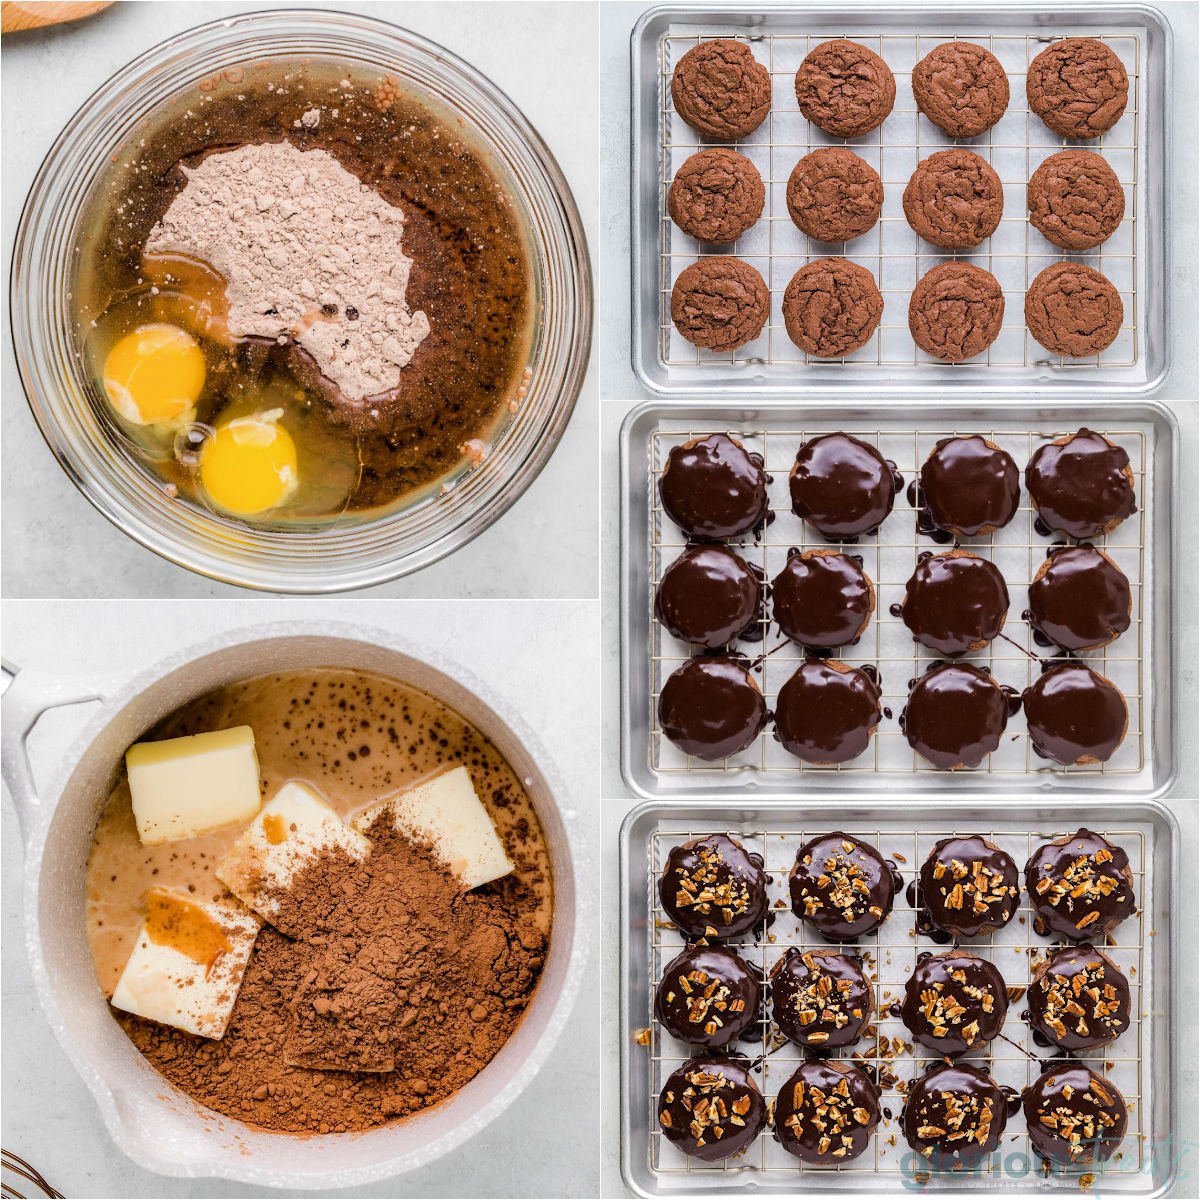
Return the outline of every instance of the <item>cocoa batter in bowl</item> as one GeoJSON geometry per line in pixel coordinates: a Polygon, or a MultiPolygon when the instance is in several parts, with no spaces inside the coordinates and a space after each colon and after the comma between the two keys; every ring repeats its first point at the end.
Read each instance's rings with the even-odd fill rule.
{"type": "MultiPolygon", "coordinates": [[[[586,954],[580,932],[584,902],[577,889],[577,834],[560,784],[530,730],[461,668],[379,631],[307,622],[238,631],[172,657],[107,698],[39,800],[26,773],[21,739],[42,710],[68,701],[69,685],[18,680],[5,696],[5,771],[27,839],[26,914],[29,955],[47,1019],[93,1093],[116,1144],[143,1165],[167,1175],[214,1175],[277,1186],[332,1188],[382,1178],[426,1163],[465,1141],[513,1101],[545,1060],[569,1012],[586,954]],[[121,810],[122,757],[129,744],[240,721],[255,728],[264,797],[296,772],[324,788],[330,803],[347,812],[394,786],[406,789],[438,759],[466,766],[513,866],[513,872],[443,904],[446,866],[374,821],[364,826],[373,846],[358,890],[325,859],[324,903],[337,936],[290,939],[264,921],[224,1037],[198,1037],[113,1010],[105,996],[130,945],[131,897],[146,884],[188,892],[198,904],[211,901],[211,856],[222,833],[140,847],[121,810]],[[288,1019],[276,1004],[284,989],[318,1000],[321,986],[293,956],[329,953],[356,937],[375,942],[376,962],[402,963],[409,977],[397,982],[398,1012],[374,1025],[373,1060],[346,1064],[344,1054],[364,1048],[363,1029],[348,1021],[349,1038],[323,1038],[329,1022],[307,1020],[299,1042],[268,1056],[262,1044],[288,1019]],[[382,941],[397,935],[396,912],[415,907],[402,950],[381,951],[382,941]],[[348,928],[342,898],[370,930],[348,928]],[[284,1071],[284,1058],[317,1064],[284,1071]]],[[[292,886],[297,912],[312,922],[318,892],[297,875],[292,886]]],[[[350,1009],[364,989],[344,989],[350,1009]]]]}
{"type": "Polygon", "coordinates": [[[441,47],[384,23],[347,14],[286,10],[234,18],[183,33],[123,69],[90,98],[61,135],[34,182],[18,232],[11,292],[14,338],[28,400],[49,444],[84,494],[124,531],[171,560],[228,582],[287,591],[330,591],[376,583],[419,568],[461,546],[510,506],[552,454],[581,386],[590,340],[592,284],[579,218],[565,181],[536,132],[496,87],[441,47]]]}

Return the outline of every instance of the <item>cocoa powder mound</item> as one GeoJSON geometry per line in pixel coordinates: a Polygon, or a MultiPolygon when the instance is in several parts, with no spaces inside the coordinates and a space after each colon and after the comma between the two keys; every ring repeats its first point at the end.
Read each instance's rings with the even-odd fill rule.
{"type": "Polygon", "coordinates": [[[303,1133],[361,1130],[435,1106],[466,1084],[495,1056],[515,1030],[539,980],[547,949],[546,938],[534,923],[535,899],[514,874],[466,894],[430,848],[414,844],[381,822],[367,832],[375,845],[363,865],[336,854],[322,855],[298,875],[288,905],[305,937],[293,941],[269,927],[261,930],[224,1038],[213,1042],[121,1013],[115,1014],[138,1049],[174,1084],[207,1107],[265,1129],[303,1133]]]}

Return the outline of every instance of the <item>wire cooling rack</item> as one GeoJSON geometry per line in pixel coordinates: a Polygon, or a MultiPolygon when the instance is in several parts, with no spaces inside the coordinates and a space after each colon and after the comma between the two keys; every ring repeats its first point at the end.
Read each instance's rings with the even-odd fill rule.
{"type": "MultiPolygon", "coordinates": [[[[713,763],[686,755],[664,736],[658,720],[658,698],[666,677],[699,651],[673,638],[654,617],[654,597],[663,573],[686,547],[686,537],[662,510],[658,484],[672,447],[715,430],[663,422],[650,434],[649,507],[649,762],[652,773],[743,779],[755,773],[947,775],[928,764],[908,744],[898,724],[910,684],[941,656],[914,643],[906,625],[888,609],[901,601],[920,552],[951,550],[919,534],[906,490],[939,440],[958,434],[980,434],[1009,453],[1021,470],[1039,446],[1075,430],[979,428],[863,429],[851,422],[840,428],[873,445],[898,468],[904,480],[893,510],[877,534],[835,548],[860,556],[877,593],[874,613],[858,644],[835,651],[833,657],[852,665],[874,664],[880,671],[884,716],[867,749],[857,760],[832,766],[806,764],[782,748],[768,726],[744,752],[713,763]]],[[[1122,691],[1129,709],[1128,729],[1122,745],[1106,763],[1065,767],[1036,756],[1021,712],[1011,718],[998,748],[971,773],[1013,777],[1032,773],[1133,775],[1146,766],[1144,686],[1145,615],[1148,610],[1146,540],[1152,492],[1145,431],[1131,427],[1100,430],[1128,453],[1139,510],[1108,535],[1092,541],[1118,564],[1129,580],[1132,598],[1131,626],[1109,646],[1076,656],[1122,691]]],[[[990,536],[959,541],[959,546],[991,560],[1005,577],[1011,603],[1002,636],[961,660],[988,668],[996,681],[1022,691],[1040,675],[1042,660],[1058,653],[1034,643],[1032,628],[1020,617],[1027,604],[1027,588],[1050,547],[1070,541],[1060,536],[1043,536],[1034,529],[1036,515],[1023,488],[1020,508],[1010,524],[990,536]]],[[[831,547],[791,510],[787,477],[802,442],[837,429],[794,426],[784,422],[727,431],[750,451],[763,455],[773,516],[757,542],[752,535],[726,543],[772,580],[784,567],[789,551],[831,547]]],[[[768,612],[761,642],[736,641],[731,648],[757,663],[756,679],[772,709],[779,690],[805,657],[770,621],[768,612]]]]}
{"type": "Polygon", "coordinates": [[[659,354],[662,367],[834,364],[887,367],[1093,368],[1133,368],[1141,355],[1138,294],[1139,144],[1143,57],[1139,32],[1083,32],[1105,42],[1123,62],[1129,78],[1129,103],[1120,121],[1104,135],[1086,143],[1059,138],[1026,104],[1026,72],[1035,55],[1069,33],[1049,30],[1033,34],[949,32],[849,32],[831,28],[821,32],[665,33],[659,40],[659,354]],[[710,36],[728,36],[744,42],[771,74],[772,106],[767,120],[745,140],[728,143],[756,164],[767,188],[763,218],[731,246],[713,247],[685,234],[669,219],[665,197],[682,162],[706,145],[673,109],[670,86],[673,69],[682,55],[710,36]],[[952,146],[970,149],[992,164],[1003,184],[1004,213],[996,232],[975,249],[956,253],[941,251],[922,240],[909,226],[902,210],[902,194],[918,163],[932,153],[952,146]],[[804,264],[829,255],[844,256],[870,270],[885,300],[880,326],[864,347],[841,359],[816,359],[792,343],[782,322],[782,296],[792,276],[804,264]],[[1088,252],[1065,252],[1042,237],[1027,221],[1026,184],[1040,163],[1063,148],[1084,146],[1104,156],[1126,191],[1125,218],[1109,240],[1088,252]],[[1006,304],[1002,332],[985,353],[964,364],[943,363],[916,348],[907,323],[909,298],[918,280],[937,263],[951,259],[966,260],[991,272],[1001,284],[1006,304]],[[896,105],[881,127],[860,138],[838,139],[809,123],[799,111],[794,90],[795,73],[806,55],[822,41],[846,36],[880,54],[896,76],[896,105]],[[670,319],[670,292],[679,273],[698,258],[716,253],[736,255],[760,270],[772,293],[770,319],[759,338],[733,352],[716,353],[693,346],[676,331],[670,319]],[[1081,261],[1105,274],[1121,294],[1125,319],[1115,341],[1101,353],[1080,360],[1053,354],[1038,343],[1024,325],[1024,295],[1039,271],[1062,260],[1081,261]],[[864,236],[838,245],[816,242],[796,228],[786,206],[786,185],[794,165],[811,150],[845,144],[877,170],[885,186],[881,221],[864,236]],[[979,138],[951,139],[916,109],[910,82],[912,68],[934,47],[948,40],[967,40],[986,47],[999,59],[1010,81],[1010,102],[1004,117],[979,138]]]}
{"type": "MultiPolygon", "coordinates": [[[[903,1139],[901,1116],[907,1084],[940,1057],[914,1044],[901,1019],[879,1012],[901,998],[918,953],[944,948],[915,933],[915,913],[901,888],[891,913],[875,934],[841,948],[861,955],[876,992],[876,1017],[857,1044],[838,1051],[835,1057],[852,1061],[880,1079],[884,1116],[867,1151],[857,1160],[831,1168],[803,1164],[780,1147],[767,1129],[743,1155],[713,1164],[687,1157],[660,1134],[656,1102],[667,1077],[691,1056],[692,1050],[667,1035],[653,1018],[653,996],[665,968],[685,944],[658,901],[657,884],[671,847],[714,830],[675,821],[661,822],[650,834],[647,878],[649,925],[649,987],[642,1016],[650,1031],[647,1052],[651,1173],[658,1175],[725,1176],[731,1185],[762,1172],[800,1174],[832,1183],[831,1176],[928,1176],[928,1162],[916,1159],[903,1139]]],[[[1147,829],[1134,824],[1100,831],[1128,854],[1139,910],[1114,930],[1102,948],[1129,978],[1131,1026],[1110,1046],[1074,1055],[1093,1070],[1112,1079],[1129,1106],[1129,1123],[1124,1141],[1109,1163],[1053,1168],[1043,1183],[1079,1191],[1081,1175],[1092,1174],[1111,1187],[1116,1176],[1141,1174],[1147,1167],[1144,1085],[1153,1068],[1146,1020],[1153,1008],[1149,957],[1153,934],[1144,914],[1154,911],[1153,872],[1148,870],[1147,829]]],[[[1004,929],[960,945],[995,963],[1009,988],[1010,1004],[1001,1035],[982,1053],[969,1054],[961,1061],[988,1068],[998,1083],[1020,1090],[1033,1081],[1056,1052],[1035,1045],[1021,1014],[1032,972],[1055,943],[1034,933],[1032,908],[1022,887],[1020,908],[1004,929]]],[[[767,974],[789,947],[829,948],[789,910],[787,877],[800,845],[830,828],[807,828],[784,821],[729,832],[749,849],[763,855],[774,919],[767,937],[730,943],[738,953],[767,974]]],[[[844,831],[896,862],[907,886],[939,839],[981,830],[944,828],[900,833],[848,824],[844,831]]],[[[740,1042],[735,1048],[753,1061],[763,1058],[755,1079],[769,1103],[806,1055],[771,1024],[766,1043],[740,1042]]],[[[997,1152],[969,1177],[1011,1181],[1018,1169],[1040,1178],[1044,1170],[1030,1149],[1022,1111],[1010,1117],[997,1152]]],[[[1069,830],[1014,833],[1010,824],[983,834],[1022,867],[1038,845],[1069,830]]],[[[769,993],[764,999],[764,1020],[770,1017],[769,993]]]]}

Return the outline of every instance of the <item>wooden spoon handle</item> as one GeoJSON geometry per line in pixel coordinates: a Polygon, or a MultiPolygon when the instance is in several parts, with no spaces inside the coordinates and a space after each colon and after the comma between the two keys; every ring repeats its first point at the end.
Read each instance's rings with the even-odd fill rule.
{"type": "Polygon", "coordinates": [[[101,2],[56,2],[49,0],[42,2],[11,0],[4,0],[0,5],[0,32],[7,33],[44,27],[79,20],[110,6],[112,0],[101,2]]]}

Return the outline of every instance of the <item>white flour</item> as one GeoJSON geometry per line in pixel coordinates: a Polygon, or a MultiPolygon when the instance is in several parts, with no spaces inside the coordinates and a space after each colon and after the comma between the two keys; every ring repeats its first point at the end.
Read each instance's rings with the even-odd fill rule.
{"type": "Polygon", "coordinates": [[[226,279],[230,332],[235,336],[291,337],[313,356],[323,373],[352,401],[397,387],[403,369],[431,330],[424,312],[410,312],[405,294],[412,262],[402,251],[404,213],[340,166],[332,156],[321,150],[302,151],[285,142],[245,145],[233,151],[213,154],[194,167],[182,168],[189,181],[150,234],[144,253],[180,252],[210,264],[226,279]]]}

